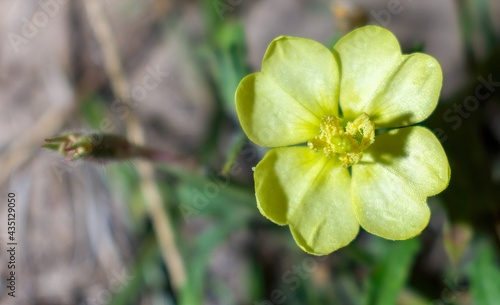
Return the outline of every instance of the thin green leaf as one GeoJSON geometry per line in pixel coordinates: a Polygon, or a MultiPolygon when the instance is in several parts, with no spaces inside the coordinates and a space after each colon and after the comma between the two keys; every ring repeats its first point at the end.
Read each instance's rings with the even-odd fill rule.
{"type": "Polygon", "coordinates": [[[247,138],[245,134],[241,131],[239,131],[228,150],[228,154],[226,163],[225,163],[221,174],[224,176],[228,176],[236,161],[236,160],[239,155],[241,150],[246,142],[247,142],[247,138]]]}
{"type": "Polygon", "coordinates": [[[384,241],[386,244],[386,253],[381,257],[381,261],[376,266],[369,280],[368,295],[365,304],[370,305],[381,305],[379,304],[389,305],[396,304],[397,299],[408,279],[409,272],[420,247],[419,239],[414,238],[409,240],[392,242],[388,241],[384,241]]]}
{"type": "Polygon", "coordinates": [[[474,304],[479,305],[498,305],[500,301],[500,267],[498,263],[495,259],[498,255],[490,244],[482,243],[477,249],[477,256],[471,267],[471,287],[472,299],[474,300],[474,304]]]}
{"type": "Polygon", "coordinates": [[[131,304],[133,301],[138,299],[142,290],[146,288],[146,283],[144,277],[144,270],[147,269],[148,265],[155,264],[159,266],[161,262],[156,241],[152,233],[147,237],[139,250],[130,272],[124,280],[125,285],[114,292],[113,298],[109,304],[112,305],[122,305],[131,304]]]}
{"type": "Polygon", "coordinates": [[[216,246],[228,238],[230,234],[238,229],[242,224],[241,222],[229,221],[225,223],[214,227],[199,236],[196,243],[197,247],[191,252],[195,254],[190,260],[188,274],[188,280],[186,285],[182,291],[179,305],[203,304],[203,289],[206,278],[206,272],[212,252],[216,246]]]}
{"type": "Polygon", "coordinates": [[[81,105],[81,112],[83,116],[87,123],[91,128],[98,129],[102,128],[101,125],[105,118],[109,117],[108,108],[105,103],[105,100],[101,96],[97,95],[91,95],[86,97],[81,105]]]}
{"type": "Polygon", "coordinates": [[[490,12],[491,14],[491,1],[487,0],[480,0],[476,2],[478,7],[480,28],[485,38],[485,41],[489,50],[493,49],[496,43],[496,36],[493,23],[492,22],[490,12]]]}

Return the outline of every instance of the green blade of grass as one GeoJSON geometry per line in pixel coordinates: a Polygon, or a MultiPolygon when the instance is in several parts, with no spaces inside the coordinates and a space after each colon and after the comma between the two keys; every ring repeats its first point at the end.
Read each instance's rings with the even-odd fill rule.
{"type": "Polygon", "coordinates": [[[490,244],[482,243],[477,248],[477,255],[471,267],[471,293],[474,304],[481,305],[497,305],[500,301],[500,267],[495,259],[498,255],[490,244]]]}
{"type": "Polygon", "coordinates": [[[406,241],[385,241],[385,255],[381,255],[381,260],[376,264],[368,283],[368,293],[365,304],[370,305],[391,305],[396,304],[398,296],[402,290],[406,282],[415,257],[420,247],[419,240],[414,238],[406,241]]]}

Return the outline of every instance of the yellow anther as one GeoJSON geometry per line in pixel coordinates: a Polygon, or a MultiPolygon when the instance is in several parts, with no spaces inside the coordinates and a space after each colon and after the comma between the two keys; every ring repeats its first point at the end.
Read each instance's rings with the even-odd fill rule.
{"type": "Polygon", "coordinates": [[[360,161],[363,151],[375,141],[375,128],[374,124],[369,118],[368,114],[362,113],[353,122],[349,122],[344,129],[340,126],[339,119],[334,116],[327,116],[322,118],[320,128],[320,134],[308,142],[308,147],[315,152],[322,151],[328,159],[337,156],[342,163],[343,166],[348,167],[360,161]],[[361,136],[361,141],[356,140],[356,136],[359,132],[361,136]]]}
{"type": "Polygon", "coordinates": [[[375,141],[375,128],[374,124],[366,113],[361,113],[353,122],[349,122],[346,127],[346,133],[350,134],[353,138],[359,130],[362,136],[362,139],[360,145],[360,150],[365,150],[369,146],[375,141]]]}

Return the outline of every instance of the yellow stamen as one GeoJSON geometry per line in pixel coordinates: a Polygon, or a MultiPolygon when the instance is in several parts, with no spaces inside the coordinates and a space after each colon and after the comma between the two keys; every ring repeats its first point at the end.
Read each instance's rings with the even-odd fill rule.
{"type": "Polygon", "coordinates": [[[352,122],[348,122],[345,129],[339,124],[339,119],[334,116],[326,116],[322,118],[320,128],[320,134],[308,142],[308,147],[315,152],[322,151],[327,158],[338,157],[344,167],[348,167],[357,163],[361,158],[364,150],[374,142],[375,138],[375,128],[374,124],[366,113],[362,113],[352,122]],[[361,138],[359,142],[356,137],[359,131],[361,138]]]}

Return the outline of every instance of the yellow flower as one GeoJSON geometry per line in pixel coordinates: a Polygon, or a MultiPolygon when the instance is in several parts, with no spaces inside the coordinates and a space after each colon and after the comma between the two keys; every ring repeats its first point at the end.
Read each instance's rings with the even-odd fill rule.
{"type": "Polygon", "coordinates": [[[426,198],[439,193],[447,187],[450,177],[450,169],[446,155],[439,141],[428,129],[417,126],[398,128],[419,123],[429,116],[437,104],[442,84],[442,73],[438,62],[430,56],[423,54],[402,55],[397,39],[388,30],[375,26],[367,26],[349,33],[336,44],[332,52],[316,41],[292,37],[278,37],[270,45],[264,57],[261,72],[249,75],[242,80],[236,92],[236,108],[243,130],[252,141],[261,146],[280,147],[270,150],[256,167],[254,175],[257,204],[262,214],[279,225],[288,225],[296,242],[304,251],[314,254],[327,254],[350,243],[357,235],[360,225],[368,232],[391,240],[404,240],[419,234],[428,224],[430,213],[426,198]]]}

